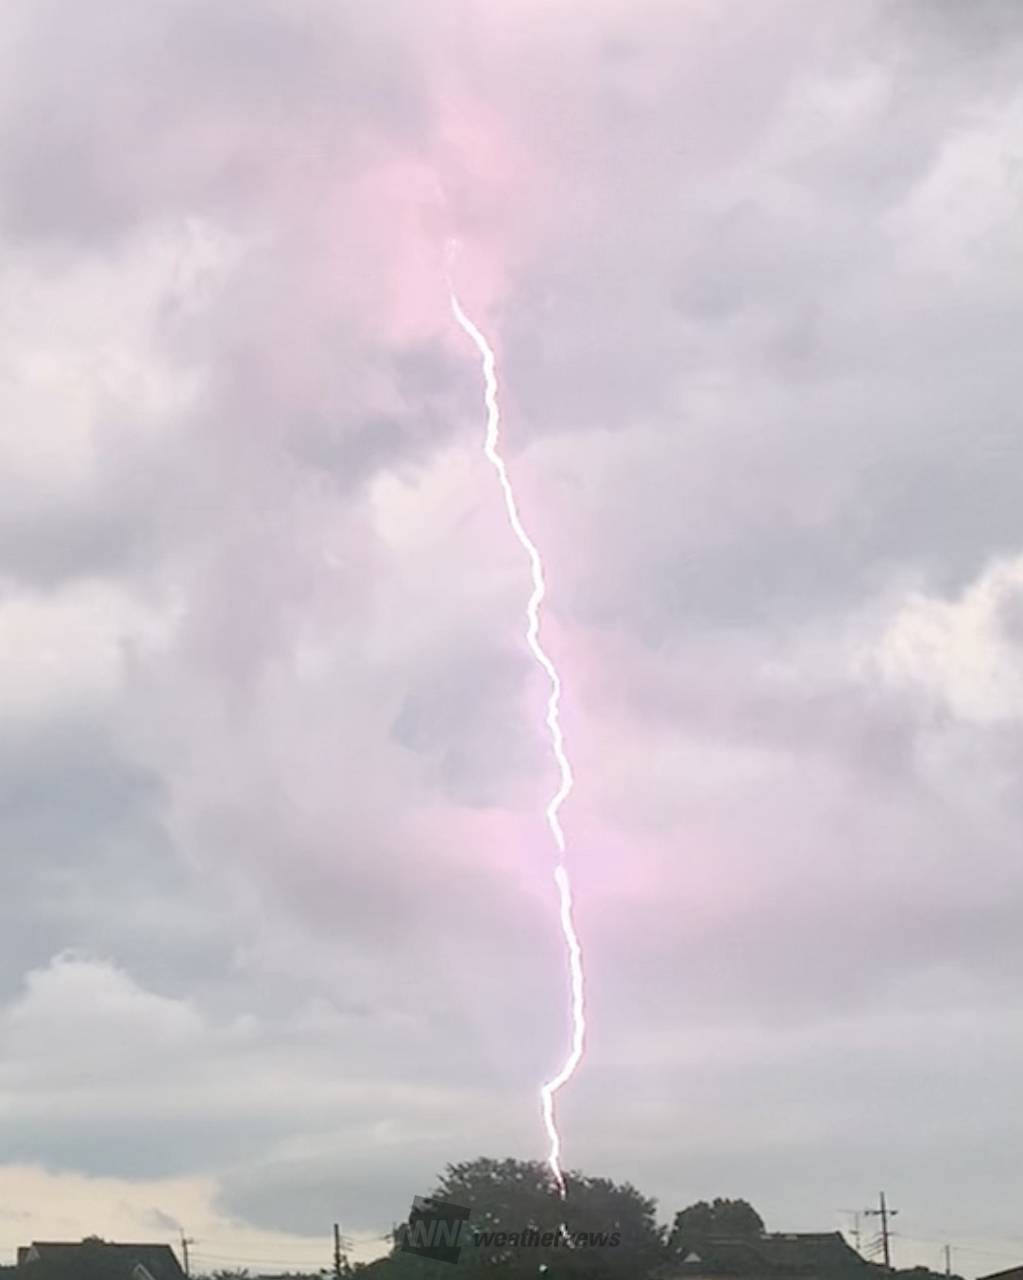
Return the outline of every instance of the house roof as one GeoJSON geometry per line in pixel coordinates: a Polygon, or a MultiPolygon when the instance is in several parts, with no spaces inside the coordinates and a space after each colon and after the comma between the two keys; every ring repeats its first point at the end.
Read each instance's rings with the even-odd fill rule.
{"type": "Polygon", "coordinates": [[[1023,1262],[1018,1266],[996,1272],[979,1278],[979,1280],[1023,1280],[1023,1262]]]}
{"type": "Polygon", "coordinates": [[[842,1280],[868,1276],[875,1269],[850,1247],[839,1232],[794,1234],[774,1233],[749,1238],[709,1237],[693,1243],[686,1255],[660,1269],[663,1276],[679,1276],[714,1275],[748,1277],[756,1276],[787,1277],[824,1277],[842,1280]]]}
{"type": "Polygon", "coordinates": [[[152,1280],[184,1280],[184,1274],[172,1249],[167,1244],[137,1243],[116,1243],[86,1240],[79,1242],[34,1242],[30,1248],[18,1251],[20,1268],[23,1272],[29,1270],[33,1280],[146,1280],[145,1275],[135,1270],[141,1266],[152,1280]]]}

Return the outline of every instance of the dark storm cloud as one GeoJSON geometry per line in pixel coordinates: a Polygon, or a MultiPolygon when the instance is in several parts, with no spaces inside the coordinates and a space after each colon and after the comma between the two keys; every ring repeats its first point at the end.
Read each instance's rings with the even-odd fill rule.
{"type": "MultiPolygon", "coordinates": [[[[897,223],[905,203],[969,123],[977,102],[974,80],[937,83],[938,58],[899,59],[902,46],[873,28],[854,31],[844,61],[830,53],[836,98],[852,97],[848,111],[813,97],[813,72],[770,100],[763,113],[728,117],[746,145],[739,174],[719,154],[651,158],[638,186],[647,201],[630,240],[631,207],[602,202],[608,238],[566,240],[553,266],[541,262],[508,319],[510,383],[538,434],[598,427],[631,434],[637,422],[656,424],[657,468],[635,455],[598,472],[600,521],[621,512],[620,545],[608,536],[612,565],[589,561],[604,608],[593,616],[603,625],[618,610],[640,620],[651,636],[694,622],[754,625],[871,590],[898,564],[922,568],[940,590],[960,588],[989,553],[1016,548],[1021,530],[1012,485],[1023,445],[1012,407],[1015,367],[1012,336],[1021,319],[1018,290],[1002,290],[1003,253],[1015,252],[1011,222],[970,246],[967,283],[912,263],[914,226],[897,223]]],[[[682,81],[646,108],[647,128],[665,112],[691,129],[690,96],[706,111],[697,87],[682,81]]],[[[600,181],[638,161],[625,134],[619,145],[601,135],[600,181]]],[[[705,125],[715,139],[723,125],[717,116],[705,125]]]]}
{"type": "Polygon", "coordinates": [[[1013,1211],[977,1135],[1016,1149],[1009,1113],[1017,1058],[1020,677],[1017,346],[1021,26],[1009,5],[664,5],[486,9],[468,3],[428,20],[412,5],[174,3],[33,8],[8,13],[0,127],[9,342],[0,629],[9,720],[0,743],[0,836],[5,848],[5,1150],[14,1158],[125,1178],[202,1173],[218,1179],[221,1211],[270,1230],[313,1231],[337,1213],[378,1236],[446,1159],[539,1148],[534,1092],[563,1045],[563,975],[549,889],[542,695],[521,646],[526,577],[480,451],[483,403],[474,353],[449,327],[440,257],[445,230],[465,236],[460,268],[501,351],[508,458],[549,569],[551,620],[580,787],[566,811],[592,982],[588,1067],[563,1107],[572,1160],[661,1194],[667,1212],[688,1197],[745,1193],[778,1225],[825,1229],[834,1210],[890,1176],[918,1203],[952,1207],[995,1234],[1013,1211]],[[106,632],[72,592],[99,583],[112,593],[106,632]]]}
{"type": "Polygon", "coordinates": [[[280,1230],[303,1235],[315,1235],[334,1214],[341,1217],[348,1231],[383,1236],[389,1225],[381,1229],[381,1206],[390,1202],[395,1223],[407,1215],[412,1196],[432,1187],[437,1175],[438,1144],[412,1140],[397,1150],[378,1152],[354,1165],[342,1155],[322,1156],[237,1170],[226,1176],[220,1202],[226,1213],[250,1222],[261,1222],[280,1230]]]}
{"type": "Polygon", "coordinates": [[[444,445],[460,419],[465,417],[478,398],[477,388],[463,362],[457,362],[433,343],[401,349],[390,356],[381,374],[394,389],[399,401],[397,408],[368,418],[360,413],[351,418],[342,386],[304,421],[289,424],[289,448],[296,460],[307,468],[327,474],[342,494],[359,487],[376,471],[394,467],[413,472],[423,459],[444,445]]]}
{"type": "Polygon", "coordinates": [[[452,654],[446,654],[435,669],[426,669],[407,693],[392,729],[395,740],[410,750],[423,753],[435,771],[438,789],[456,803],[472,807],[499,804],[509,776],[535,778],[539,771],[536,735],[518,721],[513,693],[520,664],[520,654],[503,656],[470,654],[456,666],[451,665],[452,654]]]}
{"type": "Polygon", "coordinates": [[[48,0],[31,11],[9,15],[4,96],[2,220],[15,238],[101,246],[147,219],[234,208],[317,159],[317,146],[343,156],[356,130],[368,127],[414,135],[421,117],[421,79],[399,31],[411,12],[400,4],[377,5],[371,30],[360,20],[355,6],[318,4],[296,8],[271,0],[259,0],[241,10],[187,0],[171,0],[140,10],[129,2],[68,8],[48,0]]]}
{"type": "Polygon", "coordinates": [[[51,583],[93,572],[118,574],[138,564],[153,547],[148,511],[126,510],[118,503],[116,507],[101,505],[75,510],[40,513],[27,517],[21,512],[3,522],[3,571],[12,577],[43,583],[51,583]]]}
{"type": "Polygon", "coordinates": [[[88,954],[117,954],[141,979],[178,989],[211,979],[229,967],[229,944],[217,936],[219,917],[168,840],[162,822],[162,795],[158,780],[123,755],[108,723],[81,718],[32,729],[7,728],[0,739],[0,844],[8,851],[0,871],[0,908],[5,998],[13,998],[25,970],[43,965],[55,954],[70,948],[88,954]]]}

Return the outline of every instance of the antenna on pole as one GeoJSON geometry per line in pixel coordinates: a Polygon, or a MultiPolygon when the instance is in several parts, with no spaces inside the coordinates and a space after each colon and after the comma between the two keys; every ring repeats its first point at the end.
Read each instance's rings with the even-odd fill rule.
{"type": "Polygon", "coordinates": [[[852,1226],[849,1233],[852,1237],[854,1248],[858,1253],[862,1253],[862,1248],[861,1229],[860,1225],[862,1214],[861,1210],[842,1209],[839,1212],[849,1215],[852,1221],[852,1226]]]}

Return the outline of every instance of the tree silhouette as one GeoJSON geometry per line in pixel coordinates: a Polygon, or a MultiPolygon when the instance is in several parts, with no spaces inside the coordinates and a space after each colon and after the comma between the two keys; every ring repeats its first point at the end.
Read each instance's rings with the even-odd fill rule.
{"type": "Polygon", "coordinates": [[[757,1211],[744,1199],[715,1198],[712,1202],[700,1201],[676,1213],[669,1239],[669,1247],[674,1254],[685,1253],[694,1248],[698,1249],[700,1242],[715,1237],[754,1239],[765,1233],[765,1225],[757,1211]]]}
{"type": "MultiPolygon", "coordinates": [[[[572,1172],[567,1175],[568,1198],[563,1202],[553,1190],[549,1169],[541,1163],[483,1158],[447,1166],[430,1195],[470,1210],[468,1241],[457,1263],[463,1277],[492,1272],[496,1265],[511,1280],[558,1280],[563,1277],[603,1280],[632,1280],[664,1259],[664,1232],[655,1219],[656,1202],[643,1196],[634,1186],[572,1172]],[[529,1246],[515,1242],[472,1244],[476,1232],[504,1233],[513,1237],[530,1232],[557,1238],[556,1244],[529,1246]],[[566,1247],[562,1227],[573,1237],[582,1232],[606,1234],[604,1245],[566,1247]]],[[[358,1269],[362,1280],[411,1280],[436,1275],[436,1264],[395,1248],[389,1257],[358,1269]]]]}

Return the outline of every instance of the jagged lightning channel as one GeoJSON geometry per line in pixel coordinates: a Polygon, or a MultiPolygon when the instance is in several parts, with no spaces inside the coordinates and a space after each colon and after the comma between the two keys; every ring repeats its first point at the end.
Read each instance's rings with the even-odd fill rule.
{"type": "Polygon", "coordinates": [[[561,682],[557,669],[540,642],[540,612],[547,588],[540,553],[523,525],[508,472],[500,450],[500,414],[495,354],[484,334],[465,312],[452,285],[450,289],[451,308],[456,321],[477,347],[482,363],[487,419],[484,452],[498,475],[510,526],[529,559],[533,588],[526,607],[527,622],[526,639],[531,653],[550,681],[550,692],[547,704],[546,722],[560,778],[559,787],[545,808],[545,817],[560,858],[553,874],[558,891],[560,924],[568,956],[571,991],[571,1041],[569,1053],[560,1071],[541,1086],[541,1111],[549,1144],[548,1165],[560,1196],[565,1197],[566,1186],[561,1164],[562,1143],[555,1112],[555,1095],[571,1079],[582,1058],[585,1039],[585,989],[582,950],[574,921],[571,882],[564,860],[566,841],[558,812],[571,791],[574,781],[559,717],[561,682]]]}

